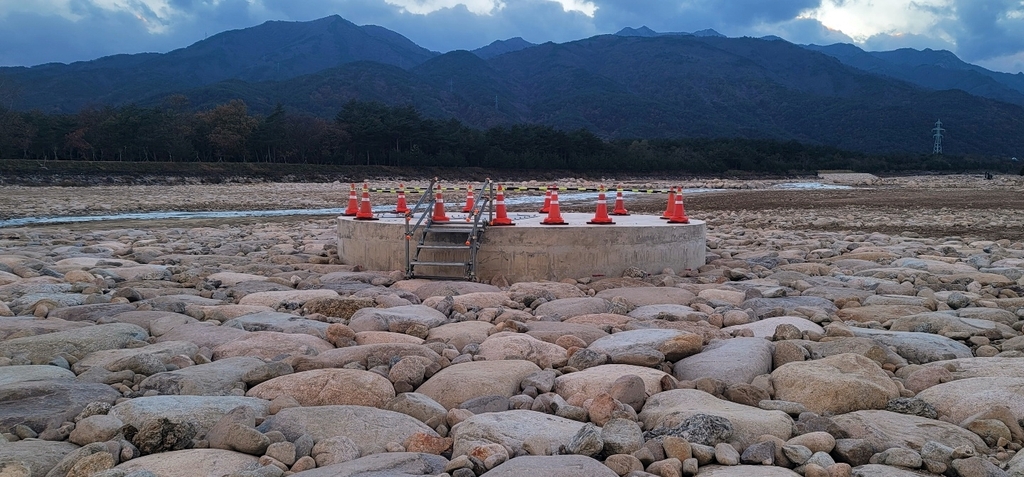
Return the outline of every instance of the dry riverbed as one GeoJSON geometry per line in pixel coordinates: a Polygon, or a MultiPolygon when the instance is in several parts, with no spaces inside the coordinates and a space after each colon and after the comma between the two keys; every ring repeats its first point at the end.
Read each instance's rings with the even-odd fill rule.
{"type": "MultiPolygon", "coordinates": [[[[339,261],[331,216],[99,222],[0,228],[0,475],[63,476],[371,476],[624,476],[1024,476],[1024,297],[1024,178],[955,176],[892,178],[827,176],[821,182],[848,185],[849,189],[795,188],[789,181],[635,181],[625,186],[716,189],[687,195],[687,214],[708,221],[708,263],[697,271],[649,270],[620,278],[562,277],[561,282],[477,283],[406,280],[398,270],[365,270],[339,261]]],[[[230,185],[0,188],[0,218],[108,214],[127,212],[321,208],[344,207],[348,184],[235,184],[230,185]]],[[[633,212],[660,213],[666,204],[660,195],[627,195],[633,212]]],[[[585,200],[564,203],[565,210],[591,211],[593,206],[585,200]]],[[[583,188],[595,184],[566,179],[558,185],[583,188]]]]}

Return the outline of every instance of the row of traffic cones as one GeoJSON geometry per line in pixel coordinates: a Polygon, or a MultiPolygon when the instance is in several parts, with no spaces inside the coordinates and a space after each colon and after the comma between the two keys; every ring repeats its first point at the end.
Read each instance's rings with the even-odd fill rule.
{"type": "MultiPolygon", "coordinates": [[[[356,220],[377,220],[371,209],[368,184],[364,183],[361,201],[357,198],[355,184],[351,184],[348,206],[343,216],[354,216],[356,220]]],[[[670,188],[667,207],[661,218],[667,219],[669,223],[690,223],[684,209],[682,188],[670,188]]],[[[557,188],[552,186],[547,189],[544,204],[539,212],[549,214],[541,223],[545,225],[567,225],[560,213],[557,188]]],[[[500,184],[497,191],[495,217],[491,222],[491,226],[504,226],[515,225],[507,215],[507,211],[504,201],[504,187],[500,184]]],[[[607,210],[605,189],[602,184],[599,192],[595,217],[587,224],[614,224],[607,210]]],[[[445,214],[442,189],[439,183],[436,188],[435,203],[432,219],[435,222],[448,222],[452,220],[445,214]]],[[[405,196],[404,184],[400,184],[396,207],[393,213],[405,214],[409,211],[405,196]]],[[[622,216],[629,214],[624,205],[622,188],[618,187],[615,205],[612,215],[622,216]]],[[[472,212],[474,203],[473,189],[469,186],[466,204],[462,212],[472,212]]]]}

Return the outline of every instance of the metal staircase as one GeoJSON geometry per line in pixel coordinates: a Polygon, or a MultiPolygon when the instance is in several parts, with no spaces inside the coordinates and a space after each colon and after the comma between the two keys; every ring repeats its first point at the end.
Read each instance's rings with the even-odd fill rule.
{"type": "MultiPolygon", "coordinates": [[[[406,277],[412,278],[476,280],[476,260],[482,234],[493,217],[494,189],[493,184],[488,178],[473,195],[479,199],[474,205],[473,211],[468,213],[463,220],[453,218],[450,222],[433,222],[434,200],[424,200],[430,197],[431,192],[424,193],[406,217],[406,277]],[[413,239],[417,239],[415,250],[411,249],[413,239]],[[418,219],[413,226],[410,220],[418,215],[418,219]],[[445,270],[452,270],[454,274],[438,273],[445,270]],[[422,268],[427,268],[430,273],[424,272],[422,268]],[[461,271],[462,275],[456,275],[461,271]]],[[[438,181],[435,177],[427,191],[434,191],[438,181]]]]}

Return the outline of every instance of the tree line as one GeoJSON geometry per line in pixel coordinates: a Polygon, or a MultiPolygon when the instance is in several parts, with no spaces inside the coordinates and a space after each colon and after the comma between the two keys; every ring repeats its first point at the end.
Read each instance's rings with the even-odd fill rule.
{"type": "Polygon", "coordinates": [[[173,96],[158,107],[146,108],[133,105],[88,107],[75,114],[46,114],[38,111],[22,112],[0,107],[0,158],[46,160],[161,162],[257,162],[291,164],[373,165],[407,167],[480,167],[502,169],[547,169],[718,174],[732,171],[756,173],[805,173],[828,168],[869,172],[990,170],[1004,173],[1019,166],[995,158],[904,154],[871,155],[825,146],[767,139],[710,138],[605,140],[584,129],[565,131],[542,125],[524,124],[495,127],[485,130],[471,128],[456,119],[425,118],[412,106],[391,107],[378,102],[349,101],[332,120],[288,111],[280,104],[268,115],[252,114],[242,100],[234,100],[206,111],[194,111],[183,96],[173,96]]]}

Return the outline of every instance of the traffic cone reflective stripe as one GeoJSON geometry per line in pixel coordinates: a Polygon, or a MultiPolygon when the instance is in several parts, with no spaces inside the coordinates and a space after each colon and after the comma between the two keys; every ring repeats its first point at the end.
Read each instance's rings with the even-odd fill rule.
{"type": "Polygon", "coordinates": [[[364,183],[360,208],[355,218],[357,220],[378,220],[373,214],[370,202],[368,184],[364,183]]]}
{"type": "Polygon", "coordinates": [[[446,216],[444,208],[443,194],[442,189],[440,184],[438,184],[436,190],[436,194],[434,212],[432,218],[432,222],[446,222],[450,221],[450,218],[446,216]]]}
{"type": "Polygon", "coordinates": [[[682,189],[681,186],[675,197],[675,210],[673,216],[669,218],[669,223],[675,223],[686,224],[690,222],[685,212],[682,189]]]}
{"type": "Polygon", "coordinates": [[[357,216],[359,209],[359,198],[358,200],[355,184],[350,184],[350,190],[348,202],[348,205],[345,211],[342,215],[345,216],[357,216]]]}
{"type": "Polygon", "coordinates": [[[495,226],[508,226],[515,225],[507,215],[506,207],[504,201],[504,189],[502,185],[498,185],[496,201],[496,217],[491,221],[490,225],[495,226]]]}
{"type": "Polygon", "coordinates": [[[674,214],[675,204],[675,187],[671,187],[669,192],[668,199],[668,203],[664,214],[659,218],[663,219],[667,219],[671,218],[674,214]]]}
{"type": "Polygon", "coordinates": [[[473,188],[470,184],[467,190],[467,196],[465,205],[461,211],[465,213],[473,212],[474,199],[473,188]]]}
{"type": "Polygon", "coordinates": [[[629,215],[629,213],[626,209],[624,205],[623,192],[621,185],[619,185],[617,192],[615,206],[612,215],[617,215],[622,216],[629,215]]]}
{"type": "Polygon", "coordinates": [[[567,223],[562,218],[560,214],[558,201],[557,190],[552,190],[550,204],[549,216],[541,222],[541,224],[548,225],[566,225],[567,223]]]}
{"type": "Polygon", "coordinates": [[[399,188],[396,207],[393,213],[402,214],[407,214],[410,210],[407,205],[405,194],[404,184],[400,183],[399,188]]]}
{"type": "Polygon", "coordinates": [[[598,196],[596,212],[595,216],[592,220],[587,222],[589,224],[614,224],[613,220],[608,216],[606,202],[606,198],[604,186],[600,186],[600,191],[598,196]]]}
{"type": "Polygon", "coordinates": [[[549,213],[550,209],[552,190],[551,186],[548,186],[545,196],[545,199],[542,207],[539,212],[542,213],[549,213]]]}

